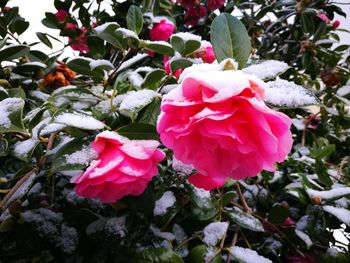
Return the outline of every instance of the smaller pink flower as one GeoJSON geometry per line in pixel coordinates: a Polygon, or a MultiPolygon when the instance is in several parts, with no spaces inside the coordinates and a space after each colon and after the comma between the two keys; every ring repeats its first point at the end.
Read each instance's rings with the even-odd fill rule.
{"type": "Polygon", "coordinates": [[[200,49],[195,52],[195,56],[202,59],[204,63],[209,63],[209,64],[213,63],[216,59],[213,49],[213,48],[210,42],[206,41],[202,41],[202,45],[201,45],[200,49]]]}
{"type": "Polygon", "coordinates": [[[339,27],[340,25],[340,21],[339,20],[335,20],[333,23],[333,28],[335,29],[339,27]]]}
{"type": "Polygon", "coordinates": [[[317,14],[317,17],[324,21],[327,25],[328,24],[330,23],[330,19],[328,18],[326,14],[322,13],[318,13],[320,14],[317,14]]]}
{"type": "MultiPolygon", "coordinates": [[[[78,51],[84,53],[88,53],[89,51],[89,49],[86,35],[84,34],[88,31],[84,28],[81,29],[81,33],[73,39],[69,38],[70,46],[73,50],[78,51]]],[[[73,24],[75,26],[75,30],[77,30],[77,29],[76,25],[73,24]]],[[[69,23],[71,24],[73,23],[69,23]]]]}
{"type": "Polygon", "coordinates": [[[207,0],[207,4],[208,8],[210,11],[215,11],[213,10],[219,9],[224,5],[225,1],[226,0],[207,0]]]}
{"type": "Polygon", "coordinates": [[[66,17],[68,16],[68,12],[67,11],[63,9],[60,9],[54,14],[56,18],[57,18],[59,22],[63,23],[64,22],[66,17]]]}
{"type": "Polygon", "coordinates": [[[130,140],[122,136],[115,132],[108,131],[104,131],[97,136],[92,146],[98,154],[97,160],[92,161],[90,165],[83,174],[73,178],[71,181],[76,184],[75,190],[77,194],[84,197],[100,199],[104,203],[112,203],[128,195],[132,195],[136,196],[142,194],[153,177],[158,173],[157,164],[165,158],[165,154],[161,151],[157,149],[159,142],[154,140],[130,140]]]}
{"type": "MultiPolygon", "coordinates": [[[[167,75],[171,75],[172,71],[171,73],[170,61],[168,56],[163,56],[164,69],[167,75]]],[[[179,78],[184,69],[179,69],[175,70],[175,71],[173,75],[174,76],[177,78],[179,78]]]]}
{"type": "Polygon", "coordinates": [[[65,28],[65,29],[69,30],[74,31],[78,29],[78,26],[76,24],[70,22],[66,23],[65,28]]]}
{"type": "Polygon", "coordinates": [[[207,9],[205,6],[201,5],[200,6],[194,7],[188,10],[185,15],[185,25],[188,26],[194,26],[198,25],[199,21],[207,17],[207,9]]]}
{"type": "Polygon", "coordinates": [[[320,116],[318,116],[314,114],[310,114],[304,122],[305,122],[307,125],[308,123],[307,128],[315,130],[316,128],[317,130],[318,125],[321,120],[320,116]]]}
{"type": "Polygon", "coordinates": [[[150,39],[154,41],[167,41],[173,33],[175,28],[174,24],[170,21],[166,19],[163,19],[158,23],[154,25],[149,34],[150,35],[150,39]]]}

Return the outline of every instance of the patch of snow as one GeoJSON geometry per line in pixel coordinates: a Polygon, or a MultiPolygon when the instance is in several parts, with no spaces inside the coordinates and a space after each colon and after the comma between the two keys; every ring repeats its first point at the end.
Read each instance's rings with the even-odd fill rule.
{"type": "Polygon", "coordinates": [[[300,218],[296,224],[296,229],[301,231],[306,229],[308,224],[308,216],[306,215],[304,216],[303,216],[300,218]]]}
{"type": "Polygon", "coordinates": [[[236,246],[234,246],[230,248],[230,251],[232,255],[233,259],[234,259],[242,263],[258,263],[256,262],[263,263],[272,263],[272,261],[264,257],[259,255],[256,251],[249,249],[236,246]]]}
{"type": "Polygon", "coordinates": [[[39,142],[39,140],[34,138],[31,138],[24,141],[20,141],[16,143],[15,143],[13,151],[14,155],[17,156],[25,157],[29,155],[33,150],[39,142]]]}
{"type": "Polygon", "coordinates": [[[349,195],[350,193],[350,187],[343,187],[341,188],[335,188],[330,190],[320,191],[315,190],[311,189],[307,189],[306,191],[311,198],[319,196],[320,197],[323,199],[330,199],[337,198],[341,197],[345,195],[349,195]]]}
{"type": "Polygon", "coordinates": [[[331,246],[327,249],[326,254],[332,257],[337,257],[341,251],[339,248],[332,246],[331,246]]]}
{"type": "Polygon", "coordinates": [[[266,101],[275,105],[282,106],[292,106],[290,107],[309,105],[313,104],[317,104],[317,101],[314,96],[309,91],[302,87],[292,82],[278,78],[274,81],[266,82],[265,96],[266,94],[266,101]]]}
{"type": "Polygon", "coordinates": [[[126,216],[123,216],[119,217],[113,217],[108,220],[107,221],[105,227],[106,230],[109,235],[113,236],[117,236],[124,237],[126,234],[126,216]]]}
{"type": "Polygon", "coordinates": [[[32,184],[35,178],[36,178],[36,174],[34,173],[32,173],[27,179],[15,192],[8,200],[6,203],[6,204],[10,204],[15,201],[21,198],[26,194],[27,194],[30,189],[29,188],[32,184]]]}
{"type": "Polygon", "coordinates": [[[165,232],[159,231],[161,230],[154,225],[152,225],[151,224],[150,229],[155,236],[166,240],[171,241],[175,240],[175,235],[169,232],[165,232]]]}
{"type": "Polygon", "coordinates": [[[348,198],[344,197],[343,197],[339,199],[334,202],[337,206],[345,208],[349,208],[348,207],[350,203],[350,200],[348,198]]]}
{"type": "Polygon", "coordinates": [[[342,96],[342,97],[350,93],[350,85],[346,85],[338,89],[336,93],[338,96],[342,96]]]}
{"type": "Polygon", "coordinates": [[[269,60],[261,63],[252,65],[247,67],[241,70],[245,73],[254,75],[261,79],[271,79],[283,73],[290,67],[284,62],[273,60],[269,60]]]}
{"type": "Polygon", "coordinates": [[[89,145],[84,145],[81,150],[75,152],[71,154],[68,154],[64,155],[67,164],[77,164],[88,165],[92,160],[96,159],[98,155],[96,151],[89,145]]]}
{"type": "Polygon", "coordinates": [[[143,84],[144,80],[142,76],[134,71],[130,70],[132,71],[127,72],[127,77],[130,82],[130,84],[136,87],[140,87],[143,84]]]}
{"type": "Polygon", "coordinates": [[[8,129],[9,127],[10,129],[11,125],[10,114],[11,114],[18,111],[22,108],[24,107],[24,100],[20,98],[7,98],[1,101],[0,102],[0,126],[1,126],[8,129]]]}
{"type": "Polygon", "coordinates": [[[63,130],[66,126],[65,124],[55,123],[51,123],[47,124],[42,130],[41,128],[40,135],[40,136],[44,136],[50,134],[54,132],[57,132],[63,130]]]}
{"type": "Polygon", "coordinates": [[[50,95],[41,91],[37,90],[30,91],[30,96],[32,96],[32,97],[37,99],[43,102],[46,102],[50,96],[50,95]]]}
{"type": "Polygon", "coordinates": [[[329,213],[334,216],[347,225],[350,226],[350,211],[347,209],[338,207],[328,206],[323,206],[324,211],[328,212],[329,213]]]}
{"type": "Polygon", "coordinates": [[[76,113],[62,113],[57,116],[54,118],[54,122],[60,123],[69,126],[83,129],[92,130],[99,130],[104,128],[105,127],[104,123],[101,122],[91,116],[88,115],[75,112],[76,113]]]}
{"type": "Polygon", "coordinates": [[[109,68],[113,69],[114,67],[114,66],[110,61],[101,59],[96,59],[98,60],[94,60],[89,63],[89,65],[91,69],[92,70],[93,70],[98,67],[103,66],[109,67],[109,68]]]}
{"type": "Polygon", "coordinates": [[[171,38],[175,36],[175,37],[179,37],[180,38],[186,42],[187,41],[192,40],[196,41],[201,42],[202,39],[201,36],[200,36],[186,32],[178,32],[180,33],[173,34],[171,37],[171,38]]]}
{"type": "Polygon", "coordinates": [[[53,149],[48,152],[47,151],[47,155],[49,155],[57,153],[58,151],[59,150],[66,144],[71,141],[75,139],[73,137],[65,136],[65,135],[60,137],[60,141],[53,149]]]}
{"type": "Polygon", "coordinates": [[[138,54],[122,63],[122,64],[117,71],[117,73],[118,73],[129,67],[130,67],[135,64],[147,57],[148,57],[148,54],[142,54],[138,53],[138,54]]]}
{"type": "Polygon", "coordinates": [[[156,201],[153,213],[156,216],[160,216],[166,214],[167,210],[173,206],[175,205],[176,199],[172,191],[166,191],[159,200],[156,201]]]}
{"type": "Polygon", "coordinates": [[[121,32],[123,35],[123,37],[129,37],[133,38],[138,39],[138,37],[136,33],[135,32],[125,28],[118,28],[116,31],[116,33],[121,32]]]}
{"type": "Polygon", "coordinates": [[[114,26],[119,27],[119,24],[115,22],[109,22],[105,23],[101,25],[94,28],[94,31],[99,34],[106,30],[108,26],[112,25],[116,25],[114,26]]]}
{"type": "Polygon", "coordinates": [[[203,233],[204,234],[203,241],[205,243],[209,246],[215,246],[219,241],[223,239],[227,231],[229,224],[226,222],[215,222],[211,223],[204,228],[203,233]]]}
{"type": "Polygon", "coordinates": [[[207,247],[205,253],[204,262],[211,262],[211,261],[213,258],[215,254],[215,248],[210,246],[211,247],[207,247]]]}
{"type": "Polygon", "coordinates": [[[201,188],[198,188],[193,186],[195,195],[201,199],[203,200],[211,198],[211,196],[210,191],[205,190],[201,188]]]}
{"type": "Polygon", "coordinates": [[[303,240],[306,245],[308,249],[313,245],[313,243],[309,236],[305,233],[297,229],[295,229],[295,232],[298,237],[302,240],[303,240]]]}
{"type": "Polygon", "coordinates": [[[194,169],[193,165],[187,164],[185,164],[179,160],[174,157],[173,156],[172,167],[178,174],[182,176],[186,176],[191,174],[195,168],[194,169]]]}
{"type": "Polygon", "coordinates": [[[146,40],[145,42],[147,45],[154,44],[165,46],[170,47],[172,48],[171,44],[165,41],[152,41],[146,40]]]}

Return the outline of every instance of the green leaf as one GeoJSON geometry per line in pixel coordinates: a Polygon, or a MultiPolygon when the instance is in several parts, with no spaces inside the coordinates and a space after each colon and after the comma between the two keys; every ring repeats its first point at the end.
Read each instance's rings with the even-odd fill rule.
{"type": "Polygon", "coordinates": [[[327,171],[328,170],[327,167],[322,160],[318,159],[316,159],[315,167],[315,171],[320,181],[325,185],[329,187],[332,186],[333,183],[327,171]]]}
{"type": "MultiPolygon", "coordinates": [[[[196,247],[192,248],[190,252],[186,258],[186,262],[195,263],[204,263],[206,262],[205,259],[207,252],[207,246],[203,245],[194,246],[196,247]]],[[[220,263],[221,261],[221,257],[222,256],[218,255],[209,262],[212,263],[220,263]]]]}
{"type": "Polygon", "coordinates": [[[8,153],[8,141],[6,139],[2,138],[0,140],[0,157],[3,157],[7,155],[8,153]]]}
{"type": "Polygon", "coordinates": [[[116,131],[121,135],[129,138],[130,139],[152,139],[159,140],[159,135],[157,134],[156,127],[153,125],[141,123],[133,123],[123,126],[116,131]]]}
{"type": "Polygon", "coordinates": [[[23,73],[34,73],[38,71],[43,70],[45,67],[46,69],[46,64],[44,64],[40,62],[29,62],[18,66],[13,69],[13,72],[19,74],[23,75],[23,73]]]}
{"type": "Polygon", "coordinates": [[[23,123],[22,118],[24,105],[25,103],[23,99],[19,98],[8,98],[1,101],[0,102],[1,115],[0,128],[0,133],[17,132],[25,132],[23,123]]]}
{"type": "Polygon", "coordinates": [[[225,59],[232,58],[236,60],[239,64],[239,68],[243,68],[247,61],[251,51],[251,44],[249,36],[245,27],[241,21],[229,14],[224,13],[216,17],[212,23],[211,28],[211,40],[216,58],[220,62],[225,59]]]}
{"type": "Polygon", "coordinates": [[[93,60],[89,58],[81,57],[76,58],[71,59],[67,62],[67,66],[72,70],[79,74],[89,76],[101,78],[105,77],[104,76],[104,71],[101,69],[95,69],[93,72],[91,69],[90,64],[93,60]]]}
{"type": "Polygon", "coordinates": [[[60,24],[58,20],[54,14],[49,12],[46,12],[45,14],[45,18],[41,21],[43,25],[44,25],[49,28],[55,29],[59,29],[61,25],[60,24]]]}
{"type": "Polygon", "coordinates": [[[50,48],[52,49],[52,44],[48,37],[47,37],[45,33],[37,32],[36,34],[40,41],[50,48]]]}
{"type": "Polygon", "coordinates": [[[289,214],[289,210],[285,207],[281,205],[275,205],[270,209],[268,217],[269,222],[273,224],[281,224],[288,218],[289,214]]]}
{"type": "Polygon", "coordinates": [[[39,145],[40,141],[37,139],[32,139],[32,138],[27,140],[18,142],[13,146],[13,150],[12,152],[15,157],[25,162],[29,162],[37,146],[39,145]]]}
{"type": "Polygon", "coordinates": [[[115,31],[120,27],[118,23],[113,22],[111,23],[107,23],[99,26],[94,29],[95,32],[98,37],[106,41],[114,46],[118,47],[122,47],[122,43],[117,39],[115,35],[115,31]]]}
{"type": "Polygon", "coordinates": [[[177,255],[174,251],[164,248],[150,248],[152,249],[147,249],[140,252],[136,257],[137,258],[135,262],[138,263],[183,263],[183,261],[180,256],[177,255]]]}
{"type": "Polygon", "coordinates": [[[96,119],[91,115],[89,115],[83,112],[74,111],[70,111],[66,110],[68,111],[61,112],[54,116],[53,121],[53,122],[57,123],[64,124],[70,127],[73,127],[85,130],[101,130],[105,128],[105,124],[100,121],[96,119]]]}
{"type": "Polygon", "coordinates": [[[19,35],[20,35],[25,32],[28,28],[30,24],[27,22],[21,17],[12,21],[11,25],[10,26],[11,31],[15,32],[19,35]]]}
{"type": "Polygon", "coordinates": [[[190,54],[200,48],[201,44],[200,38],[198,36],[188,33],[180,33],[173,35],[170,40],[170,42],[174,49],[180,53],[183,57],[190,54]],[[185,34],[184,36],[181,34],[185,34]]]}
{"type": "Polygon", "coordinates": [[[264,232],[264,228],[261,222],[256,218],[249,214],[244,212],[237,209],[238,210],[227,211],[228,218],[233,222],[246,229],[257,232],[264,232]]]}
{"type": "Polygon", "coordinates": [[[157,97],[155,98],[154,98],[152,102],[139,113],[138,122],[143,123],[144,123],[156,126],[157,124],[157,120],[160,113],[160,111],[161,99],[157,97]]]}
{"type": "Polygon", "coordinates": [[[144,44],[145,44],[144,48],[148,50],[154,51],[162,55],[173,56],[174,54],[174,50],[172,46],[167,42],[163,42],[159,41],[157,42],[145,41],[144,44]]]}
{"type": "Polygon", "coordinates": [[[138,6],[132,5],[129,9],[126,18],[128,28],[138,34],[142,31],[143,23],[143,14],[141,10],[138,6]]]}
{"type": "Polygon", "coordinates": [[[28,54],[30,50],[30,47],[26,45],[13,45],[3,48],[0,52],[0,61],[10,61],[24,56],[28,54]]]}
{"type": "Polygon", "coordinates": [[[165,71],[161,69],[156,69],[147,73],[145,77],[141,87],[144,89],[145,88],[152,89],[156,89],[160,86],[158,84],[160,83],[162,79],[165,75],[165,71]]]}
{"type": "Polygon", "coordinates": [[[170,67],[172,72],[174,72],[178,69],[187,68],[185,67],[190,67],[193,63],[193,62],[187,59],[183,58],[178,58],[180,59],[175,59],[170,61],[170,67]]]}

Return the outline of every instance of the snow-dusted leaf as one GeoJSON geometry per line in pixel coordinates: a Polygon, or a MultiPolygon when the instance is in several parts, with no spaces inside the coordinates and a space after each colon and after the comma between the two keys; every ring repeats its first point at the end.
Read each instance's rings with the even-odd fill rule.
{"type": "Polygon", "coordinates": [[[158,83],[159,84],[164,76],[165,76],[165,71],[161,69],[155,69],[153,70],[148,72],[145,77],[142,84],[142,88],[155,89],[159,87],[158,83]]]}
{"type": "Polygon", "coordinates": [[[122,63],[122,64],[117,71],[117,73],[118,73],[130,67],[144,59],[149,56],[146,54],[142,54],[138,53],[138,54],[122,63]]]}
{"type": "Polygon", "coordinates": [[[164,55],[173,56],[174,54],[174,50],[172,46],[167,42],[163,41],[145,41],[145,46],[144,48],[148,50],[154,51],[160,54],[164,55]]]}
{"type": "Polygon", "coordinates": [[[84,57],[75,57],[73,58],[72,58],[67,61],[67,65],[70,69],[79,74],[89,76],[101,78],[103,78],[105,75],[104,71],[101,69],[97,68],[94,70],[91,69],[90,64],[90,63],[94,62],[94,60],[90,58],[84,57]]]}
{"type": "Polygon", "coordinates": [[[107,70],[108,71],[114,68],[113,64],[108,60],[98,59],[99,60],[94,60],[89,63],[89,65],[92,71],[96,70],[97,69],[107,70]]]}
{"type": "Polygon", "coordinates": [[[297,229],[295,229],[295,232],[298,237],[302,240],[303,240],[306,245],[307,248],[309,249],[313,244],[313,243],[310,237],[305,233],[304,232],[297,229]]]}
{"type": "Polygon", "coordinates": [[[348,187],[340,187],[338,188],[334,188],[330,190],[320,191],[315,190],[311,189],[307,189],[306,191],[308,195],[312,198],[317,197],[328,200],[331,199],[337,199],[344,196],[349,195],[350,195],[350,188],[348,187]]]}
{"type": "Polygon", "coordinates": [[[34,62],[28,62],[18,66],[17,67],[13,69],[13,72],[20,74],[26,73],[30,73],[41,70],[45,69],[47,67],[46,64],[40,62],[36,62],[36,61],[34,62]]]}
{"type": "Polygon", "coordinates": [[[269,61],[264,61],[260,63],[251,65],[241,70],[245,73],[254,75],[261,79],[265,80],[272,79],[283,73],[290,67],[284,62],[273,60],[267,60],[269,61]]]}
{"type": "Polygon", "coordinates": [[[228,215],[231,220],[239,225],[244,228],[248,229],[252,231],[259,232],[264,232],[264,228],[261,222],[256,218],[251,215],[240,210],[236,209],[237,210],[228,211],[228,215]]]}
{"type": "Polygon", "coordinates": [[[153,98],[154,98],[160,95],[154,91],[145,89],[145,90],[136,91],[132,91],[128,93],[128,94],[123,100],[120,105],[119,110],[122,114],[127,116],[131,118],[133,120],[135,120],[140,110],[152,102],[153,98]]]}
{"type": "Polygon", "coordinates": [[[16,59],[28,54],[30,50],[30,47],[26,45],[10,45],[0,50],[0,61],[10,61],[14,59],[16,59]]]}
{"type": "Polygon", "coordinates": [[[165,191],[161,198],[156,201],[153,213],[156,216],[160,216],[166,214],[167,210],[173,206],[174,206],[175,202],[176,202],[176,198],[173,193],[172,191],[165,191]]]}
{"type": "Polygon", "coordinates": [[[34,138],[31,138],[24,141],[20,141],[14,144],[12,153],[17,158],[26,162],[30,161],[32,155],[37,146],[40,142],[38,139],[34,138]]]}
{"type": "Polygon", "coordinates": [[[54,117],[54,118],[53,122],[58,123],[64,124],[71,127],[74,127],[87,130],[99,130],[104,128],[105,127],[104,123],[85,113],[79,112],[63,112],[54,117]]]}
{"type": "Polygon", "coordinates": [[[241,263],[258,263],[256,262],[263,263],[272,263],[272,261],[264,257],[259,255],[256,251],[249,249],[236,246],[234,246],[230,248],[230,253],[232,254],[232,258],[236,260],[241,263]]]}
{"type": "Polygon", "coordinates": [[[310,91],[292,82],[278,78],[274,81],[266,82],[266,90],[265,88],[266,100],[267,102],[277,106],[290,107],[294,107],[310,105],[319,103],[314,94],[310,91]]]}
{"type": "Polygon", "coordinates": [[[22,198],[25,194],[27,194],[30,189],[30,187],[36,177],[36,173],[34,172],[29,175],[29,176],[23,183],[14,193],[6,203],[5,206],[8,206],[15,201],[22,198]]]}
{"type": "Polygon", "coordinates": [[[10,132],[24,132],[24,128],[22,120],[23,108],[25,103],[23,99],[19,98],[7,98],[1,101],[0,102],[0,131],[1,133],[10,132]]]}
{"type": "Polygon", "coordinates": [[[215,222],[211,223],[204,228],[203,233],[204,234],[203,241],[205,243],[209,246],[215,246],[219,241],[223,239],[227,231],[229,224],[226,222],[215,222]]]}
{"type": "Polygon", "coordinates": [[[63,130],[66,126],[65,124],[55,123],[50,123],[48,124],[40,130],[40,136],[42,136],[49,135],[49,134],[63,130]]]}
{"type": "Polygon", "coordinates": [[[348,226],[350,226],[350,211],[347,209],[338,207],[328,206],[323,206],[324,211],[325,211],[339,219],[340,221],[344,223],[348,226]]]}
{"type": "Polygon", "coordinates": [[[187,32],[180,32],[171,36],[171,37],[170,41],[173,48],[183,56],[185,56],[193,52],[199,48],[200,48],[201,44],[201,37],[187,32]]]}

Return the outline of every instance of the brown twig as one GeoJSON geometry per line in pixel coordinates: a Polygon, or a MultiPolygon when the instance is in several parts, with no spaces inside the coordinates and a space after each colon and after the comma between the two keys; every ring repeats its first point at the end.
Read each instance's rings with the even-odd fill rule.
{"type": "Polygon", "coordinates": [[[0,202],[0,210],[2,211],[6,210],[7,207],[6,204],[17,190],[26,182],[31,175],[37,171],[37,169],[36,167],[22,177],[15,185],[7,194],[0,202]]]}
{"type": "Polygon", "coordinates": [[[243,207],[243,209],[245,212],[250,214],[252,212],[247,203],[242,193],[239,183],[237,183],[236,186],[236,191],[239,196],[240,199],[243,207]]]}
{"type": "MultiPolygon", "coordinates": [[[[236,245],[238,237],[238,233],[240,230],[240,226],[237,226],[234,232],[233,238],[232,239],[230,248],[231,247],[232,247],[236,245]]],[[[227,263],[231,262],[232,257],[231,253],[231,251],[228,255],[226,262],[227,263]]]]}

